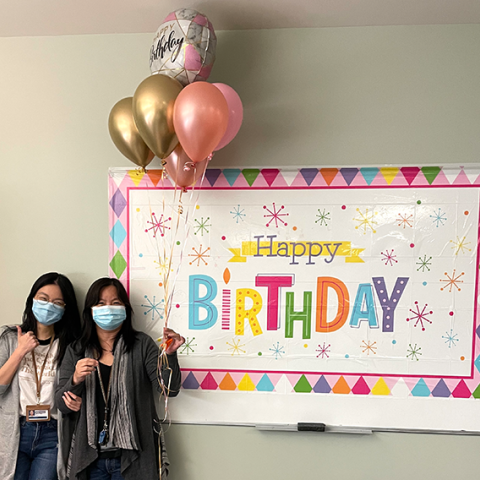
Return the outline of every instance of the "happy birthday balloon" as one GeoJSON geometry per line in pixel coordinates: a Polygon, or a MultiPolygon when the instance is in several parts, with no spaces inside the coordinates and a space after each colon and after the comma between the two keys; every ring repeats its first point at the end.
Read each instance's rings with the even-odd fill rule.
{"type": "Polygon", "coordinates": [[[197,81],[204,81],[208,79],[215,59],[216,38],[213,26],[206,16],[192,9],[180,9],[168,15],[157,31],[150,52],[150,68],[152,73],[159,73],[176,79],[184,86],[197,81]]]}

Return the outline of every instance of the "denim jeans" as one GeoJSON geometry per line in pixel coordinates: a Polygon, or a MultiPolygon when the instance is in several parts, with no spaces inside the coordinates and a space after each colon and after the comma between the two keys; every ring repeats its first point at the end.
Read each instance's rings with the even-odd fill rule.
{"type": "Polygon", "coordinates": [[[88,469],[88,480],[123,480],[124,477],[121,474],[121,458],[98,458],[88,469]]]}
{"type": "Polygon", "coordinates": [[[15,473],[14,480],[57,480],[57,457],[58,447],[57,420],[53,419],[47,422],[26,422],[25,417],[20,417],[20,442],[15,473]]]}

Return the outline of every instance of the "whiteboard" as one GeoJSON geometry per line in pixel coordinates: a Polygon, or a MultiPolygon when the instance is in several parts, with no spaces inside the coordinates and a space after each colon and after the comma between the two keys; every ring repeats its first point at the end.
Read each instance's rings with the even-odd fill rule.
{"type": "Polygon", "coordinates": [[[479,204],[480,172],[477,168],[431,167],[260,169],[209,169],[200,187],[181,194],[159,170],[109,170],[110,237],[110,273],[125,283],[135,310],[137,327],[158,339],[168,314],[168,324],[187,338],[179,353],[182,375],[182,393],[169,404],[173,422],[237,424],[318,422],[336,425],[457,430],[480,430],[477,398],[480,394],[477,361],[479,354],[477,328],[479,204]],[[165,297],[165,284],[171,296],[165,297]]]}

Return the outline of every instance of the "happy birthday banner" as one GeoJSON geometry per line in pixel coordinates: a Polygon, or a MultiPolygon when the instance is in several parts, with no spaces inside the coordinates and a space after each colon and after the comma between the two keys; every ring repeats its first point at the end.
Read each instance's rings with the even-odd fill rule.
{"type": "MultiPolygon", "coordinates": [[[[209,169],[201,189],[182,195],[182,214],[178,209],[178,191],[156,171],[110,169],[110,273],[126,283],[135,311],[137,328],[159,338],[166,317],[162,278],[167,268],[175,280],[169,325],[187,338],[179,351],[185,400],[190,410],[204,397],[227,412],[242,395],[250,406],[289,398],[288,402],[317,402],[316,398],[364,398],[401,398],[406,401],[419,397],[463,402],[480,397],[479,352],[477,324],[479,205],[480,173],[479,169],[437,167],[365,168],[279,170],[275,169],[209,169]],[[160,253],[169,244],[167,255],[160,253]]],[[[255,413],[242,413],[252,421],[268,417],[268,407],[255,413]]],[[[344,417],[332,409],[332,419],[341,424],[344,417]]],[[[227,423],[230,414],[209,413],[227,423]]],[[[397,425],[391,416],[381,424],[397,425]]],[[[308,421],[316,416],[311,406],[308,421]]],[[[199,411],[199,418],[212,421],[199,411]]]]}

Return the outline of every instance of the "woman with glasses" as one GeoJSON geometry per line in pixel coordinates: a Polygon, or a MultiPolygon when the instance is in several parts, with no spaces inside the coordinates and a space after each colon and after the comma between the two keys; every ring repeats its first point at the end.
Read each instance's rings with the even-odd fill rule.
{"type": "Polygon", "coordinates": [[[92,480],[129,480],[133,479],[150,480],[158,479],[161,470],[163,480],[167,473],[168,462],[166,458],[161,425],[156,412],[154,391],[169,396],[176,396],[179,392],[181,377],[176,351],[186,340],[171,329],[164,329],[163,343],[166,349],[161,355],[158,347],[148,335],[134,330],[132,323],[132,308],[127,294],[121,282],[115,279],[101,278],[92,284],[86,296],[83,318],[83,333],[79,341],[68,347],[61,369],[56,394],[58,408],[65,414],[73,411],[66,392],[71,392],[83,400],[69,458],[69,479],[92,480]]]}
{"type": "MultiPolygon", "coordinates": [[[[5,480],[53,480],[65,478],[65,468],[68,451],[62,450],[62,438],[74,418],[62,419],[55,407],[54,396],[58,368],[63,361],[68,344],[77,338],[80,331],[80,319],[73,286],[67,277],[58,273],[47,273],[38,278],[32,287],[28,297],[20,326],[4,327],[0,330],[0,479],[5,480]]],[[[71,392],[65,392],[71,413],[80,410],[81,399],[71,392]]]]}

